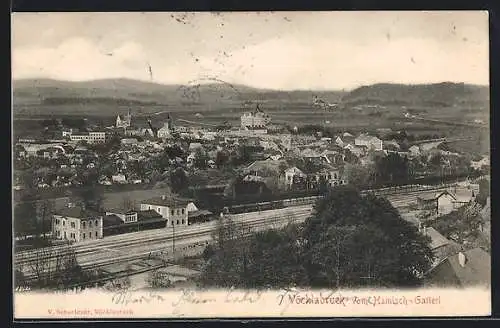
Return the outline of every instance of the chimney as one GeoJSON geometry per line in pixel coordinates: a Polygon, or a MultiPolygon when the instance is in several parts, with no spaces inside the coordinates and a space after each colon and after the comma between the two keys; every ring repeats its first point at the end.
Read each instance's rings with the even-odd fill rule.
{"type": "Polygon", "coordinates": [[[465,265],[467,261],[465,254],[463,252],[459,252],[458,255],[458,257],[459,263],[461,267],[465,267],[465,265]]]}

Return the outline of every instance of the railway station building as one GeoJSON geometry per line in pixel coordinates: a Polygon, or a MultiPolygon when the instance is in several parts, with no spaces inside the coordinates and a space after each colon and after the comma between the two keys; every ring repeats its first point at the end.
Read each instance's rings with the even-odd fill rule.
{"type": "Polygon", "coordinates": [[[103,235],[104,237],[118,234],[127,233],[160,228],[165,228],[166,224],[166,220],[159,214],[153,210],[138,211],[132,210],[108,209],[110,210],[106,210],[106,214],[103,218],[103,235]]]}
{"type": "Polygon", "coordinates": [[[52,234],[55,239],[72,241],[73,242],[79,242],[85,240],[99,239],[103,238],[103,216],[99,213],[87,210],[81,206],[75,206],[70,203],[67,207],[57,211],[52,218],[52,234]]]}
{"type": "Polygon", "coordinates": [[[155,211],[163,217],[166,221],[167,227],[182,225],[182,226],[188,226],[188,217],[189,210],[188,205],[192,202],[185,199],[171,198],[164,195],[161,196],[152,198],[142,201],[140,207],[141,211],[151,210],[155,211]]]}

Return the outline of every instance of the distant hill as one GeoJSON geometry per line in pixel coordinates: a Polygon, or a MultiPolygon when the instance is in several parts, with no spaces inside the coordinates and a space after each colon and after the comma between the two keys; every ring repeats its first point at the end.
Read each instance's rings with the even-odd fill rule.
{"type": "MultiPolygon", "coordinates": [[[[328,101],[338,101],[344,93],[336,91],[284,91],[254,88],[243,85],[235,85],[216,80],[208,80],[191,83],[187,85],[169,85],[126,79],[111,79],[77,82],[63,81],[47,79],[24,79],[13,81],[14,109],[40,105],[60,108],[66,106],[73,108],[77,105],[78,110],[82,110],[84,105],[102,106],[98,110],[105,110],[109,107],[110,114],[114,112],[113,106],[165,106],[194,105],[198,106],[218,104],[231,107],[242,107],[256,101],[270,104],[297,103],[310,104],[314,94],[328,101]]],[[[92,106],[88,106],[85,110],[93,111],[92,106]]]]}
{"type": "Polygon", "coordinates": [[[413,106],[432,107],[473,106],[479,106],[487,108],[489,105],[489,88],[486,86],[481,86],[459,83],[443,82],[445,83],[414,85],[390,84],[376,84],[368,86],[363,86],[351,91],[342,97],[342,103],[354,105],[392,105],[413,106]]]}

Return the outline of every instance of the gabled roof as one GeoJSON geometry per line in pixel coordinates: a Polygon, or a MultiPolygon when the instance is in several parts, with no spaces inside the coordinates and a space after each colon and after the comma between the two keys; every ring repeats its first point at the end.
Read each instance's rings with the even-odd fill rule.
{"type": "Polygon", "coordinates": [[[74,218],[83,218],[83,219],[91,217],[96,217],[101,216],[100,214],[94,211],[83,209],[83,208],[79,206],[75,206],[73,207],[67,207],[56,211],[55,214],[56,215],[64,216],[74,218]]]}
{"type": "Polygon", "coordinates": [[[142,211],[137,211],[138,217],[138,221],[145,221],[155,219],[163,219],[161,215],[155,211],[153,210],[146,210],[142,211]]]}
{"type": "Polygon", "coordinates": [[[455,200],[455,201],[463,203],[467,203],[473,198],[472,195],[472,191],[470,190],[464,190],[462,191],[458,191],[454,194],[455,200]]]}
{"type": "Polygon", "coordinates": [[[448,245],[452,242],[449,240],[432,227],[428,227],[426,228],[425,229],[425,235],[431,238],[430,249],[434,250],[440,247],[448,245]]]}
{"type": "Polygon", "coordinates": [[[441,286],[452,285],[458,287],[489,285],[491,284],[491,255],[480,248],[475,248],[464,252],[463,253],[466,259],[465,264],[462,268],[459,261],[459,254],[456,254],[447,258],[431,270],[428,274],[427,279],[430,285],[437,285],[441,286]]]}
{"type": "Polygon", "coordinates": [[[285,170],[286,173],[290,173],[290,172],[292,173],[303,174],[303,171],[296,167],[297,166],[292,166],[294,167],[291,167],[285,170]]]}
{"type": "Polygon", "coordinates": [[[446,190],[444,190],[444,191],[433,194],[426,194],[418,196],[417,198],[421,200],[428,200],[428,201],[432,200],[436,200],[442,196],[444,195],[448,195],[452,197],[454,201],[455,200],[456,200],[455,196],[453,194],[446,190]]]}
{"type": "Polygon", "coordinates": [[[300,152],[300,156],[303,157],[319,157],[322,155],[317,152],[309,148],[307,148],[300,152]]]}
{"type": "Polygon", "coordinates": [[[273,170],[277,172],[278,172],[281,165],[288,165],[286,161],[284,160],[258,160],[256,161],[255,161],[244,169],[244,171],[250,171],[269,170],[273,170]]]}

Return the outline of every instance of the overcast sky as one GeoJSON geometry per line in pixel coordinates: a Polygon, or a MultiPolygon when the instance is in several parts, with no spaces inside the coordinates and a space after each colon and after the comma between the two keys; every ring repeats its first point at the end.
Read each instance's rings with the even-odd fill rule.
{"type": "Polygon", "coordinates": [[[152,80],[159,83],[178,84],[205,77],[214,77],[228,82],[275,89],[345,89],[379,82],[420,83],[450,81],[489,85],[489,63],[488,14],[484,12],[285,12],[266,13],[253,13],[14,13],[12,21],[12,48],[13,78],[49,78],[67,80],[87,80],[120,77],[151,81],[148,65],[152,68],[152,80]]]}

